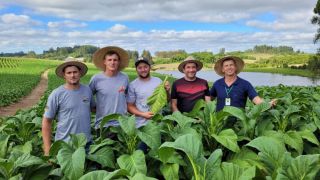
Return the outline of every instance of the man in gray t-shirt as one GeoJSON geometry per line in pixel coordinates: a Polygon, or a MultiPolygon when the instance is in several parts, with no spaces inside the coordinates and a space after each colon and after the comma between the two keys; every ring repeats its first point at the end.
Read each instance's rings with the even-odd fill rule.
{"type": "Polygon", "coordinates": [[[57,119],[57,127],[55,135],[55,141],[59,140],[68,141],[70,138],[69,134],[73,134],[84,133],[89,143],[92,139],[91,134],[91,128],[90,124],[91,120],[91,109],[94,105],[91,89],[87,86],[80,84],[80,78],[86,74],[87,70],[87,66],[81,62],[73,61],[69,61],[60,65],[56,68],[56,72],[57,76],[65,79],[65,84],[55,89],[50,95],[48,99],[46,108],[43,116],[42,125],[42,131],[44,147],[44,154],[49,156],[49,152],[51,144],[52,123],[53,119],[57,119]]]}
{"type": "MultiPolygon", "coordinates": [[[[150,112],[150,108],[147,104],[147,99],[153,94],[154,90],[158,85],[162,83],[162,80],[159,78],[150,76],[150,64],[148,59],[144,58],[139,58],[135,63],[137,73],[139,77],[132,81],[129,85],[129,89],[127,99],[128,107],[128,111],[133,114],[136,115],[136,127],[140,127],[146,124],[148,119],[152,118],[154,114],[150,112]]],[[[166,83],[166,89],[168,93],[169,91],[170,87],[169,83],[166,83]]]]}
{"type": "MultiPolygon", "coordinates": [[[[89,86],[94,94],[96,95],[96,116],[95,127],[98,128],[102,119],[106,116],[112,114],[126,114],[127,112],[126,96],[129,82],[128,76],[120,71],[125,68],[128,64],[129,56],[126,51],[121,48],[113,46],[109,46],[100,49],[94,53],[93,57],[93,61],[96,67],[104,71],[93,76],[90,81],[89,86]]],[[[119,126],[118,121],[109,121],[106,126],[119,126]]]]}

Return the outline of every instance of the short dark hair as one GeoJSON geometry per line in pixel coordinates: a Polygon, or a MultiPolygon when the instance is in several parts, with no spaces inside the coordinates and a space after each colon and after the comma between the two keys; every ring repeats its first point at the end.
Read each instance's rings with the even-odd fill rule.
{"type": "Polygon", "coordinates": [[[104,58],[107,56],[114,55],[114,54],[118,56],[118,57],[120,61],[120,55],[118,54],[119,53],[113,50],[110,50],[109,52],[108,50],[104,56],[104,58]]]}

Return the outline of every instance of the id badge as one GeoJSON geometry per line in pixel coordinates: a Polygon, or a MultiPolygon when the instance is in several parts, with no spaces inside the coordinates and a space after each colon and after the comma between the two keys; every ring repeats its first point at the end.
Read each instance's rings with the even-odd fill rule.
{"type": "Polygon", "coordinates": [[[231,98],[225,98],[225,104],[226,106],[230,106],[231,104],[231,98]]]}

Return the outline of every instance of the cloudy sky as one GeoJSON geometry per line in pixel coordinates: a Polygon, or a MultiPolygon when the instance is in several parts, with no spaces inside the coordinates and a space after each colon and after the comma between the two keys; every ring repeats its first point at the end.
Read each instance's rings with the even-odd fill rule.
{"type": "Polygon", "coordinates": [[[317,27],[310,23],[316,0],[231,0],[127,0],[45,0],[11,0],[6,2],[0,1],[0,52],[34,51],[39,53],[50,48],[88,44],[100,47],[114,45],[127,49],[141,51],[146,48],[152,52],[158,51],[183,49],[188,52],[203,51],[211,51],[216,53],[223,47],[227,51],[244,50],[249,49],[256,45],[265,44],[275,46],[285,45],[294,47],[294,49],[314,53],[319,45],[312,44],[317,27]]]}

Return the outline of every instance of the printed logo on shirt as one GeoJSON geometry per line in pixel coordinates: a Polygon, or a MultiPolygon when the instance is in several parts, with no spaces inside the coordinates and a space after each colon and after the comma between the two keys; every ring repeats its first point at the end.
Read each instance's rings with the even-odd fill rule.
{"type": "Polygon", "coordinates": [[[84,97],[83,95],[82,100],[84,103],[88,103],[89,102],[89,98],[85,96],[84,97]]]}
{"type": "Polygon", "coordinates": [[[125,87],[124,86],[120,86],[118,90],[119,93],[124,93],[125,91],[125,87]]]}

